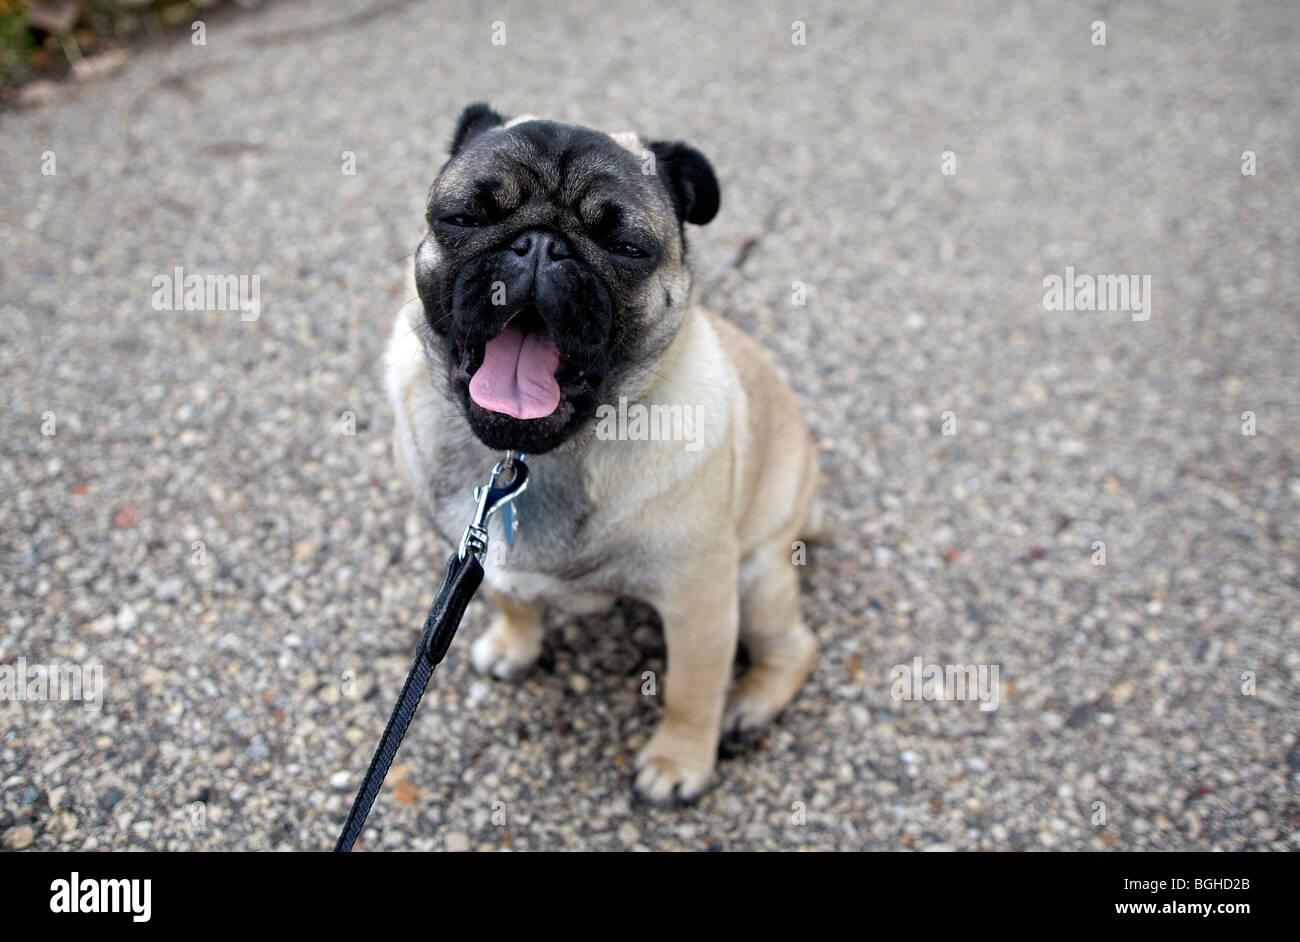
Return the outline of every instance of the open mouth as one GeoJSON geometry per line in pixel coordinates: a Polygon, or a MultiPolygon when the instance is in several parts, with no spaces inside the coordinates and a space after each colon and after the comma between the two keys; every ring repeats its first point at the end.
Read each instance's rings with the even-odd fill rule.
{"type": "Polygon", "coordinates": [[[539,419],[552,415],[560,404],[563,395],[562,386],[569,386],[582,378],[583,371],[565,362],[539,312],[530,305],[511,318],[498,334],[482,343],[466,347],[462,353],[460,367],[467,381],[470,399],[482,409],[520,419],[539,419]]]}

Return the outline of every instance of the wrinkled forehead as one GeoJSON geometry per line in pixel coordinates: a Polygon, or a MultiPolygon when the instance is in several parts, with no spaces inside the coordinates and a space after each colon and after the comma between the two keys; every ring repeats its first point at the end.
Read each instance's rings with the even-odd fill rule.
{"type": "Polygon", "coordinates": [[[517,206],[531,199],[543,198],[571,208],[585,217],[607,204],[615,204],[627,215],[643,217],[640,221],[649,226],[676,225],[671,204],[654,171],[653,157],[634,133],[608,134],[596,130],[524,117],[479,135],[443,168],[434,186],[434,199],[472,203],[488,194],[498,206],[517,206]]]}

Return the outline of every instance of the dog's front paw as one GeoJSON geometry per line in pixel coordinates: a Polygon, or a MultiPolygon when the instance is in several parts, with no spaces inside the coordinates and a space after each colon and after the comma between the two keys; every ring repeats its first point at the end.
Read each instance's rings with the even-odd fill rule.
{"type": "Polygon", "coordinates": [[[537,660],[541,651],[541,638],[539,632],[535,638],[526,636],[506,623],[504,617],[498,617],[491,627],[472,644],[470,653],[473,666],[481,673],[501,680],[517,680],[523,677],[537,660]]]}
{"type": "Polygon", "coordinates": [[[662,724],[636,759],[637,772],[634,787],[640,797],[657,805],[666,806],[690,803],[699,797],[711,784],[716,755],[716,744],[712,742],[703,747],[675,734],[662,724]]]}

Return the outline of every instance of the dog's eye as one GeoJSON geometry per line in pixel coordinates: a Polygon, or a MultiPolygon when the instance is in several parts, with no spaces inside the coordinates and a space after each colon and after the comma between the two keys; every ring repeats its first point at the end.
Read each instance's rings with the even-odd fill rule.
{"type": "Polygon", "coordinates": [[[627,242],[617,242],[610,245],[610,250],[615,253],[630,258],[639,259],[648,257],[648,253],[637,245],[627,242]]]}
{"type": "Polygon", "coordinates": [[[484,223],[476,217],[466,214],[455,214],[449,216],[443,217],[440,221],[449,225],[464,228],[481,226],[484,223]]]}

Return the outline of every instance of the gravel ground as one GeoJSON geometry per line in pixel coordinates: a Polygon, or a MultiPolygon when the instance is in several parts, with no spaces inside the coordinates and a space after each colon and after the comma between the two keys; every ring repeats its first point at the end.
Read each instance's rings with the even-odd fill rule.
{"type": "Polygon", "coordinates": [[[467,102],[692,141],[720,168],[725,208],[692,242],[709,303],[757,336],[787,372],[821,441],[832,532],[809,556],[805,609],[824,646],[817,671],[758,751],[720,764],[718,785],[691,809],[650,810],[631,801],[631,758],[661,713],[640,680],[665,662],[652,614],[630,605],[602,618],[556,619],[540,669],[514,687],[476,677],[467,652],[488,611],[478,602],[416,719],[363,843],[364,848],[1295,849],[1300,845],[1300,652],[1297,306],[1300,13],[1287,4],[926,5],[582,4],[589,11],[540,14],[535,4],[503,1],[481,15],[451,3],[344,4],[287,3],[213,23],[201,48],[182,40],[140,51],[122,68],[0,119],[0,562],[0,662],[102,667],[103,710],[75,702],[0,702],[0,843],[9,848],[318,849],[330,846],[400,684],[443,559],[395,471],[379,365],[430,184],[456,115],[467,102]],[[151,280],[173,270],[260,275],[262,313],[155,311],[151,280]],[[997,666],[999,705],[894,700],[889,668],[913,660],[997,666]],[[1043,278],[1066,271],[1150,275],[1151,313],[1045,311],[1043,278]],[[806,22],[806,46],[790,42],[795,18],[806,22]],[[1095,18],[1106,20],[1106,45],[1091,43],[1095,18]]]}

